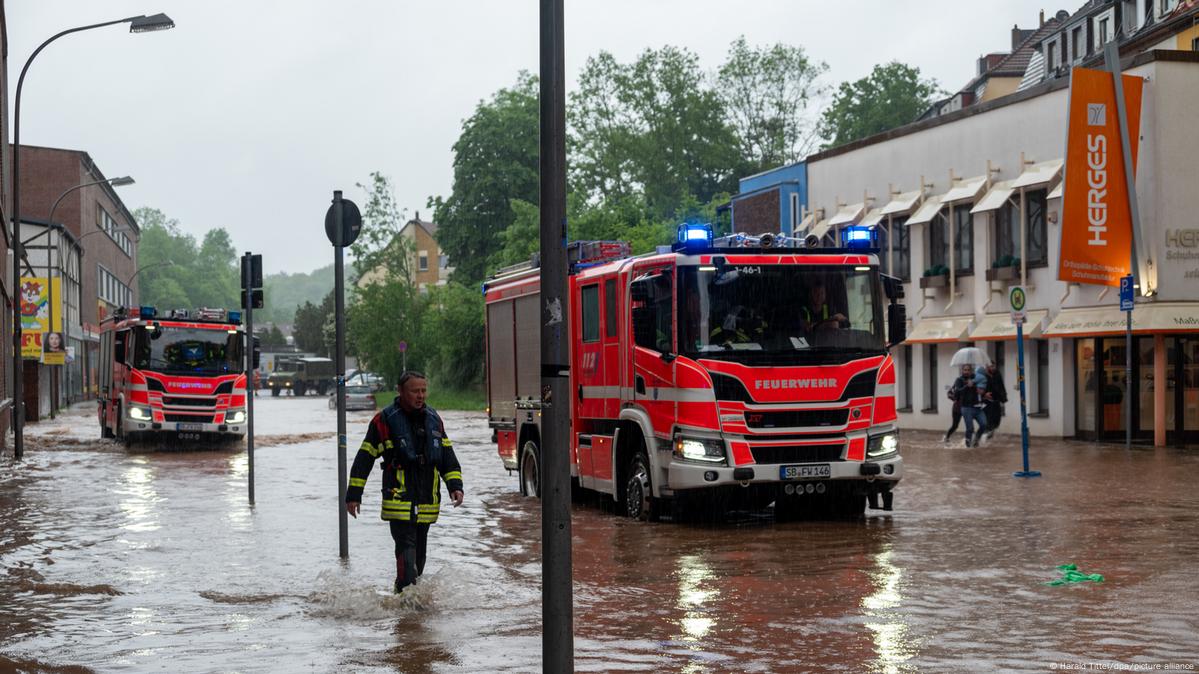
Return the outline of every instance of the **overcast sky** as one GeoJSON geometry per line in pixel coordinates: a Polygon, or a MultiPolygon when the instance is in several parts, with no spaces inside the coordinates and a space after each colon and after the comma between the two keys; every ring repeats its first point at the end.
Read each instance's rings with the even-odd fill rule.
{"type": "MultiPolygon", "coordinates": [[[[6,3],[11,109],[20,68],[38,43],[64,28],[141,14],[168,13],[178,26],[166,32],[132,35],[121,25],[64,37],[40,53],[27,76],[23,95],[22,140],[28,144],[87,150],[107,177],[131,174],[138,184],[118,189],[129,208],[157,207],[198,236],[213,227],[226,227],[240,251],[263,252],[267,271],[303,272],[332,262],[332,252],[323,232],[323,215],[335,188],[361,204],[364,196],[354,185],[376,169],[392,177],[401,206],[428,219],[427,197],[448,194],[452,178],[452,145],[478,102],[515,81],[518,70],[538,68],[538,1],[526,0],[187,1],[177,0],[11,0],[6,3]]],[[[721,64],[730,42],[743,33],[753,46],[783,42],[802,46],[814,57],[828,62],[830,84],[864,77],[876,63],[897,60],[916,66],[950,90],[962,87],[973,75],[978,55],[1010,49],[1011,26],[1036,27],[1041,8],[1049,16],[1061,8],[1027,0],[848,1],[566,0],[565,19],[568,88],[588,56],[607,49],[622,61],[632,60],[640,51],[669,44],[693,50],[709,70],[721,64]]]]}

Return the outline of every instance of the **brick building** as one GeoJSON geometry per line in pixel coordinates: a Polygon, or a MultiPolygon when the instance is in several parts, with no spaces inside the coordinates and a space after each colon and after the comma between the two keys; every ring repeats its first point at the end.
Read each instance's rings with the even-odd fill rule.
{"type": "MultiPolygon", "coordinates": [[[[78,260],[64,254],[61,263],[56,260],[51,275],[64,278],[63,288],[73,296],[64,298],[55,310],[68,319],[63,326],[67,345],[75,347],[74,372],[56,372],[56,376],[67,378],[57,389],[67,394],[59,396],[54,402],[93,396],[98,354],[100,322],[117,306],[136,304],[137,296],[137,247],[140,231],[135,219],[90,156],[84,151],[21,145],[21,203],[23,224],[22,240],[30,246],[29,255],[35,255],[39,242],[44,246],[47,228],[61,222],[60,234],[64,243],[54,249],[78,250],[78,260]],[[50,222],[51,210],[62,196],[50,222]]],[[[39,408],[36,375],[26,374],[27,417],[35,418],[39,408]]],[[[43,407],[49,396],[43,392],[43,407]]]]}

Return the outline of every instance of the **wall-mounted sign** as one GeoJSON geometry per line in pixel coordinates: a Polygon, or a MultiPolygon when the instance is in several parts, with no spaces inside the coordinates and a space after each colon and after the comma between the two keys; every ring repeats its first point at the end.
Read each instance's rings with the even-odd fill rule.
{"type": "MultiPolygon", "coordinates": [[[[1057,278],[1067,282],[1117,286],[1120,278],[1130,272],[1133,236],[1124,160],[1116,105],[1114,81],[1111,72],[1074,67],[1071,77],[1063,202],[1061,254],[1057,278]]],[[[1135,175],[1139,138],[1143,78],[1125,75],[1122,80],[1127,113],[1132,169],[1135,175]]]]}

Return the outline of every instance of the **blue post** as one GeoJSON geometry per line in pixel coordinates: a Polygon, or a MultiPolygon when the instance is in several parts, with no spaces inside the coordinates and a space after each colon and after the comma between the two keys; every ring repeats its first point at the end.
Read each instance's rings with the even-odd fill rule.
{"type": "Polygon", "coordinates": [[[1024,353],[1023,320],[1016,320],[1018,356],[1018,377],[1020,400],[1023,465],[1023,470],[1013,474],[1017,477],[1036,477],[1042,474],[1038,471],[1030,471],[1028,451],[1029,447],[1025,379],[1024,353]]]}

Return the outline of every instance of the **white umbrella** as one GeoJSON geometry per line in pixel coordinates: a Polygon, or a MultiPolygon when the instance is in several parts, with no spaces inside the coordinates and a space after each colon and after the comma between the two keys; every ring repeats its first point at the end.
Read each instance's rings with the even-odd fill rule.
{"type": "Polygon", "coordinates": [[[965,365],[972,365],[976,367],[984,367],[991,364],[991,360],[984,351],[976,347],[965,347],[957,351],[954,355],[951,361],[951,366],[958,367],[965,365]]]}

